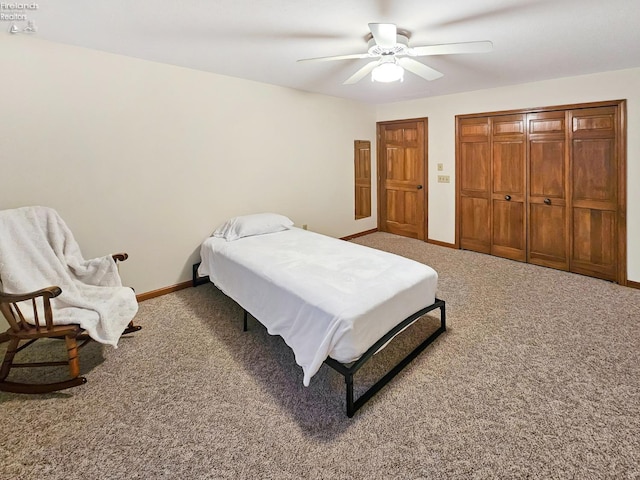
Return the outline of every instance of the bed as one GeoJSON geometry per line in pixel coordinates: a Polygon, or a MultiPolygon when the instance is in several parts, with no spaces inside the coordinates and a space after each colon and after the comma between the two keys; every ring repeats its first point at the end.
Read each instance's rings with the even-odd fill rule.
{"type": "Polygon", "coordinates": [[[296,362],[303,370],[303,385],[308,386],[312,378],[324,363],[344,376],[347,390],[346,409],[349,417],[446,329],[445,302],[436,298],[438,275],[431,267],[400,256],[293,227],[293,222],[283,215],[266,213],[236,217],[224,223],[200,246],[201,261],[194,266],[194,285],[209,281],[244,309],[244,329],[247,330],[247,313],[252,316],[267,328],[269,334],[281,336],[294,353],[296,362]],[[383,348],[400,332],[427,313],[440,309],[440,327],[358,399],[354,399],[353,377],[366,361],[383,348]]]}

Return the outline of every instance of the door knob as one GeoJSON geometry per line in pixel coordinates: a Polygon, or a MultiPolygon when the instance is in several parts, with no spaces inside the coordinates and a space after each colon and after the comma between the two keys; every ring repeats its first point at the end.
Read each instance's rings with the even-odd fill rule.
{"type": "Polygon", "coordinates": [[[509,195],[505,195],[505,200],[509,201],[511,200],[511,196],[509,195]]]}
{"type": "Polygon", "coordinates": [[[544,202],[546,205],[550,205],[551,204],[551,200],[548,198],[547,197],[544,201],[544,202]]]}
{"type": "Polygon", "coordinates": [[[419,190],[424,188],[423,187],[422,185],[417,185],[417,189],[419,190]]]}

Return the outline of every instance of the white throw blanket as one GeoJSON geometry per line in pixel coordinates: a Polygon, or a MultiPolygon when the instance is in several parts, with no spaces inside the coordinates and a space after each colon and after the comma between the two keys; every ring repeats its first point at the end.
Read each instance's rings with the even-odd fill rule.
{"type": "MultiPolygon", "coordinates": [[[[0,211],[0,287],[5,293],[24,294],[54,285],[62,288],[62,293],[52,300],[53,318],[55,324],[78,324],[96,341],[116,347],[119,337],[138,311],[138,305],[133,290],[122,286],[116,263],[110,255],[85,261],[72,233],[56,211],[50,208],[35,206],[0,211]]],[[[25,315],[31,308],[21,309],[25,315]]]]}

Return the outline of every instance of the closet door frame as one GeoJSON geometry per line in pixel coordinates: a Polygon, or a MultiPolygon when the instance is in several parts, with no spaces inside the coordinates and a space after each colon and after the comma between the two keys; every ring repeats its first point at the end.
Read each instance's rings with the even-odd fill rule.
{"type": "Polygon", "coordinates": [[[455,227],[455,248],[460,248],[460,220],[461,216],[460,207],[460,165],[461,145],[459,133],[461,120],[475,118],[508,115],[537,113],[563,110],[566,111],[587,108],[593,108],[611,106],[617,108],[616,123],[617,136],[616,140],[616,152],[618,161],[617,182],[618,189],[617,194],[618,209],[616,218],[617,252],[617,268],[616,283],[627,286],[627,236],[626,219],[627,197],[626,193],[627,181],[626,155],[627,149],[627,124],[626,99],[617,100],[541,107],[501,111],[496,111],[462,115],[456,115],[456,195],[455,212],[456,216],[455,227]]]}

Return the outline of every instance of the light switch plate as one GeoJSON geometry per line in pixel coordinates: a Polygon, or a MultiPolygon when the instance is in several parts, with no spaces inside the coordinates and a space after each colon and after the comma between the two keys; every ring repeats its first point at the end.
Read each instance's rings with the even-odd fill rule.
{"type": "Polygon", "coordinates": [[[446,175],[438,175],[437,181],[439,182],[437,183],[450,183],[450,176],[446,175]]]}
{"type": "Polygon", "coordinates": [[[438,163],[437,166],[437,170],[439,171],[443,171],[443,163],[438,163]]]}

